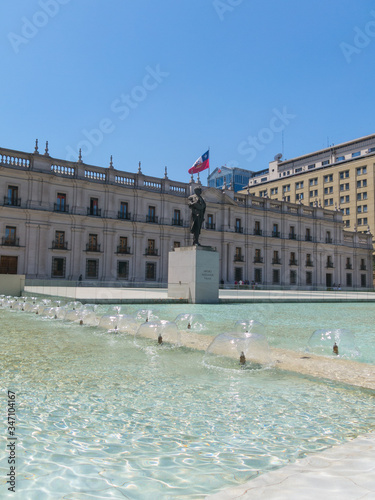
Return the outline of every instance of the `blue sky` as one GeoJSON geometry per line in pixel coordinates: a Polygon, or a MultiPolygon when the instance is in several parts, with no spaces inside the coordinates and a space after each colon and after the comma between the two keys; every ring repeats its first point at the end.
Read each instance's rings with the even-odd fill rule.
{"type": "MultiPolygon", "coordinates": [[[[283,152],[286,159],[375,132],[373,122],[374,111],[375,7],[372,1],[322,0],[150,0],[19,0],[15,2],[2,2],[0,24],[1,84],[1,146],[32,153],[36,137],[42,153],[48,139],[51,157],[74,160],[81,145],[84,163],[106,167],[112,154],[115,168],[135,173],[141,160],[143,173],[162,177],[166,165],[170,179],[188,181],[190,177],[187,171],[198,157],[210,147],[211,171],[220,165],[237,166],[255,171],[264,169],[277,153],[283,152]]],[[[200,177],[205,183],[207,171],[200,177]]]]}

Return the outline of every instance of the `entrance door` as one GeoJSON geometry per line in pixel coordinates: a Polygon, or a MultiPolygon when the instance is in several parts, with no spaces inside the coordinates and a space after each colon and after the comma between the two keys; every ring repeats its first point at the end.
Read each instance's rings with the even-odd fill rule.
{"type": "Polygon", "coordinates": [[[332,287],[332,274],[330,273],[326,273],[326,287],[332,287]]]}
{"type": "Polygon", "coordinates": [[[0,256],[0,274],[17,274],[17,263],[18,257],[16,256],[0,256]]]}

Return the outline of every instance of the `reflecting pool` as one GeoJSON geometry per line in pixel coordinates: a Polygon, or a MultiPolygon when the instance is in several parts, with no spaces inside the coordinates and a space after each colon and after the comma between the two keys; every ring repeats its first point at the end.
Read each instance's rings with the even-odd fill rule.
{"type": "MultiPolygon", "coordinates": [[[[1,387],[3,395],[8,389],[16,393],[17,493],[11,498],[44,499],[68,498],[193,499],[247,481],[259,474],[370,431],[375,428],[374,393],[362,390],[278,372],[274,369],[247,370],[223,368],[204,364],[204,353],[155,341],[112,329],[111,333],[96,326],[87,326],[12,309],[0,309],[1,387]]],[[[369,317],[372,306],[366,304],[322,305],[296,304],[258,305],[202,306],[170,305],[147,306],[157,320],[173,322],[179,314],[201,314],[206,321],[201,332],[214,336],[229,330],[239,320],[255,319],[265,324],[267,338],[271,346],[304,349],[312,332],[323,327],[339,328],[345,326],[355,333],[360,348],[367,345],[364,361],[374,359],[374,336],[369,317]]],[[[8,469],[5,458],[6,437],[3,431],[1,454],[1,491],[6,491],[5,479],[8,469]]],[[[136,317],[140,306],[122,306],[121,314],[136,317]]],[[[114,312],[107,306],[98,306],[97,313],[110,316],[114,312]]]]}

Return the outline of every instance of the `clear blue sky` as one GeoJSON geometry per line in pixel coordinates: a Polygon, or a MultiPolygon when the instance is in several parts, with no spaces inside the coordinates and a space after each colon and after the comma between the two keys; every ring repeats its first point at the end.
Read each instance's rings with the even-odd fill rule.
{"type": "Polygon", "coordinates": [[[81,144],[85,163],[107,167],[112,153],[115,168],[135,173],[141,159],[143,173],[161,177],[167,165],[170,179],[188,181],[190,177],[187,172],[197,158],[210,147],[211,171],[220,165],[237,166],[255,171],[264,169],[277,153],[282,152],[287,159],[351,139],[374,133],[375,53],[375,6],[371,0],[305,0],[26,0],[18,0],[1,4],[1,146],[31,152],[38,137],[41,153],[48,139],[51,156],[72,160],[81,144]],[[249,145],[255,137],[257,145],[249,145]]]}

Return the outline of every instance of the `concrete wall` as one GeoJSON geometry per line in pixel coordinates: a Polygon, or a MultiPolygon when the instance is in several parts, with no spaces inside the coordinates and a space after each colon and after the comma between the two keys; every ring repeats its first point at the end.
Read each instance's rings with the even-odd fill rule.
{"type": "Polygon", "coordinates": [[[25,275],[1,274],[0,275],[0,295],[4,295],[21,296],[24,289],[25,281],[25,275]]]}

